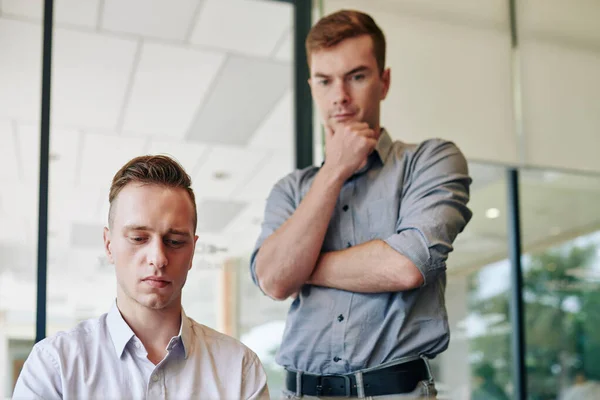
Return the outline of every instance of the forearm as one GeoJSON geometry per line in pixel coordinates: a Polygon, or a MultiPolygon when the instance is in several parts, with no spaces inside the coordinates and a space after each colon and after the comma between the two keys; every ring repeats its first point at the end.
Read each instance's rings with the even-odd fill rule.
{"type": "Polygon", "coordinates": [[[264,292],[273,298],[283,300],[296,291],[304,284],[313,271],[320,253],[326,232],[343,183],[343,178],[331,170],[324,167],[317,174],[309,191],[292,216],[273,233],[262,245],[256,257],[256,273],[260,285],[264,292]]]}
{"type": "Polygon", "coordinates": [[[374,240],[348,249],[321,254],[316,267],[309,279],[308,283],[319,286],[335,288],[348,291],[366,293],[394,292],[413,289],[419,287],[423,284],[423,278],[421,273],[411,260],[396,251],[381,240],[374,240]]]}

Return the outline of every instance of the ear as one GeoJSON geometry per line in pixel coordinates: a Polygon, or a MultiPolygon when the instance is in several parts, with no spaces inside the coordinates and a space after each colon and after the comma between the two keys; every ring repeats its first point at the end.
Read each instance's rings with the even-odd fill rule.
{"type": "Polygon", "coordinates": [[[390,68],[388,68],[383,71],[381,78],[383,84],[382,85],[381,100],[385,99],[388,93],[390,87],[391,81],[391,72],[390,68]]]}
{"type": "Polygon", "coordinates": [[[114,260],[111,249],[111,234],[110,230],[106,227],[104,227],[103,236],[104,244],[104,248],[106,255],[108,259],[111,264],[114,264],[114,260]]]}

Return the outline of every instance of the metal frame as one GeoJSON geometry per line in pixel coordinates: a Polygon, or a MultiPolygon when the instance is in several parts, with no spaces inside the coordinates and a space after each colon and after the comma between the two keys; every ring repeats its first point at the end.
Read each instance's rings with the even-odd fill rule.
{"type": "Polygon", "coordinates": [[[507,170],[508,216],[508,223],[509,241],[508,246],[511,265],[510,314],[512,329],[511,342],[514,391],[514,395],[517,400],[525,400],[527,397],[527,379],[525,363],[525,339],[524,326],[523,287],[523,278],[521,258],[522,254],[521,239],[520,216],[519,173],[516,168],[510,168],[507,170]]]}
{"type": "MultiPolygon", "coordinates": [[[[507,168],[508,215],[507,216],[509,240],[508,244],[511,267],[510,314],[512,329],[511,341],[514,393],[514,399],[523,400],[527,399],[527,377],[525,361],[525,351],[526,347],[523,296],[523,273],[521,260],[522,254],[519,184],[519,172],[517,168],[507,168]]],[[[521,71],[516,0],[508,0],[511,42],[512,89],[514,120],[514,125],[519,151],[519,159],[521,163],[525,163],[525,147],[521,93],[521,71]]]]}
{"type": "Polygon", "coordinates": [[[307,82],[310,75],[305,48],[305,39],[312,26],[312,18],[313,0],[295,0],[294,5],[294,94],[295,102],[294,111],[295,117],[295,160],[296,168],[301,169],[313,165],[313,111],[312,100],[309,86],[307,82]]]}
{"type": "Polygon", "coordinates": [[[46,335],[47,281],[47,251],[48,217],[49,159],[51,96],[51,70],[53,26],[53,0],[44,0],[43,42],[43,57],[41,111],[40,150],[39,200],[37,270],[36,328],[36,342],[42,340],[46,335]]]}

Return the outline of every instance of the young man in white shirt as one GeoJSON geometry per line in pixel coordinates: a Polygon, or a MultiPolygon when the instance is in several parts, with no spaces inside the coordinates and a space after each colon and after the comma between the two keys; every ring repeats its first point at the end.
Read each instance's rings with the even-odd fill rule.
{"type": "Polygon", "coordinates": [[[257,356],[240,342],[200,324],[185,315],[181,303],[181,293],[191,266],[196,242],[197,213],[190,177],[177,162],[166,156],[144,156],[135,158],[122,167],[113,179],[109,196],[110,206],[108,228],[104,228],[104,242],[106,255],[115,268],[117,284],[117,298],[110,311],[99,318],[84,321],[71,330],[48,337],[35,345],[24,366],[15,388],[13,399],[86,399],[90,398],[119,399],[147,398],[158,399],[269,399],[265,372],[257,356]]]}

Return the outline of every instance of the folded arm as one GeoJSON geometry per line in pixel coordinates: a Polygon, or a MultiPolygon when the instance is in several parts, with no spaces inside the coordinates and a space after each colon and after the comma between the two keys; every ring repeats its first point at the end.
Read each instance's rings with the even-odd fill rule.
{"type": "Polygon", "coordinates": [[[453,143],[439,140],[427,141],[415,151],[414,169],[407,187],[403,195],[395,234],[383,240],[375,240],[347,249],[322,254],[308,282],[317,285],[358,292],[381,292],[410,290],[426,284],[436,278],[440,272],[445,270],[448,254],[453,250],[452,243],[471,218],[471,211],[467,208],[470,181],[467,164],[463,155],[453,143]]]}

